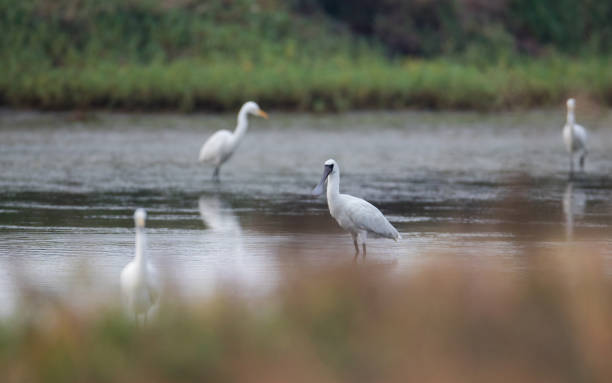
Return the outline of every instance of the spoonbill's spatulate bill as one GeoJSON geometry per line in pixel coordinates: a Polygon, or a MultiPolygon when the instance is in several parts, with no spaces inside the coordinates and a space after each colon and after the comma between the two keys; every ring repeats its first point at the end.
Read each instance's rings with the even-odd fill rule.
{"type": "Polygon", "coordinates": [[[585,128],[575,123],[575,117],[574,113],[575,107],[575,100],[571,98],[567,100],[567,120],[563,130],[563,137],[566,148],[569,153],[570,165],[570,174],[573,173],[574,167],[574,154],[579,152],[580,156],[579,162],[581,170],[584,170],[585,160],[588,152],[587,147],[587,134],[585,128]]]}
{"type": "Polygon", "coordinates": [[[379,237],[389,238],[397,241],[402,238],[397,231],[377,208],[365,200],[346,194],[340,194],[339,190],[340,174],[340,170],[338,165],[335,160],[330,159],[325,162],[323,175],[321,181],[313,190],[313,195],[320,195],[323,191],[325,181],[327,180],[327,198],[329,210],[331,215],[343,229],[349,232],[352,236],[355,247],[356,253],[359,254],[359,244],[363,247],[364,256],[366,252],[366,242],[368,234],[379,237]]]}
{"type": "Polygon", "coordinates": [[[268,119],[268,116],[255,102],[249,101],[242,106],[238,114],[237,125],[233,133],[227,130],[220,130],[216,132],[205,142],[200,151],[199,158],[201,162],[213,164],[215,167],[213,178],[219,178],[220,166],[230,158],[240,143],[248,128],[248,114],[259,116],[268,119]]]}
{"type": "Polygon", "coordinates": [[[123,268],[121,275],[121,286],[126,309],[138,319],[141,314],[146,322],[148,312],[157,303],[159,296],[159,284],[156,271],[149,261],[147,256],[146,247],[146,239],[144,230],[145,226],[146,214],[145,210],[140,208],[135,211],[134,217],[136,230],[135,253],[134,259],[123,268]]]}

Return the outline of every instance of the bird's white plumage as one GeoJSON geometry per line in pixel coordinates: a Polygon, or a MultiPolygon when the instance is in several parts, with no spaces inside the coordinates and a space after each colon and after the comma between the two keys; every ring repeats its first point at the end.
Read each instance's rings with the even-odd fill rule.
{"type": "Polygon", "coordinates": [[[216,166],[220,166],[224,162],[230,157],[234,150],[231,150],[233,134],[227,130],[221,130],[214,133],[204,144],[201,149],[199,157],[199,161],[212,164],[216,166]]]}
{"type": "Polygon", "coordinates": [[[121,274],[121,278],[122,290],[124,295],[125,303],[129,311],[137,315],[142,314],[147,314],[150,308],[156,304],[159,294],[159,288],[156,275],[157,275],[156,269],[150,264],[146,264],[146,277],[141,277],[139,270],[139,266],[136,261],[132,261],[125,266],[121,274]]]}
{"type": "Polygon", "coordinates": [[[574,123],[575,124],[565,124],[563,131],[563,137],[566,148],[569,153],[574,153],[582,151],[586,149],[587,137],[586,129],[582,126],[574,123]]]}
{"type": "Polygon", "coordinates": [[[214,165],[215,169],[213,176],[217,176],[221,165],[231,157],[237,148],[248,128],[248,115],[251,114],[263,117],[268,118],[267,114],[261,110],[255,102],[249,101],[242,106],[238,114],[237,125],[234,131],[222,130],[215,132],[203,145],[200,151],[199,157],[199,161],[214,165]]]}
{"type": "Polygon", "coordinates": [[[146,215],[145,209],[137,209],[134,215],[136,226],[136,236],[135,255],[133,260],[125,266],[121,273],[121,285],[123,298],[126,309],[135,316],[144,315],[145,319],[149,311],[158,302],[160,289],[158,276],[155,269],[148,259],[146,249],[146,240],[144,230],[146,215]]]}
{"type": "Polygon", "coordinates": [[[574,112],[575,108],[575,100],[571,98],[567,100],[567,118],[566,123],[563,129],[563,139],[567,150],[570,156],[570,173],[573,172],[574,162],[574,154],[580,154],[580,165],[583,169],[585,159],[588,152],[587,145],[587,133],[585,128],[575,122],[575,116],[574,112]]]}
{"type": "Polygon", "coordinates": [[[365,244],[368,234],[381,237],[397,240],[401,239],[399,232],[395,229],[378,209],[370,203],[362,199],[346,194],[340,194],[339,189],[340,170],[338,164],[332,159],[325,162],[326,172],[330,172],[321,181],[321,185],[327,178],[327,199],[329,210],[331,215],[343,229],[349,232],[353,237],[356,249],[358,252],[358,245],[363,245],[365,250],[365,244]]]}
{"type": "Polygon", "coordinates": [[[376,236],[397,240],[401,238],[398,232],[377,208],[370,203],[362,199],[346,194],[339,194],[333,203],[330,207],[330,213],[338,222],[341,227],[348,231],[357,233],[361,231],[365,231],[376,236]]]}

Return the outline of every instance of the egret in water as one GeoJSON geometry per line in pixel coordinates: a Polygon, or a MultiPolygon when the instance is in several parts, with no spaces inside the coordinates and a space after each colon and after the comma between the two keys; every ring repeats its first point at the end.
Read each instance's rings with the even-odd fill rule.
{"type": "Polygon", "coordinates": [[[341,227],[352,235],[356,253],[359,254],[359,245],[363,246],[363,254],[365,257],[366,251],[366,241],[369,233],[376,237],[382,237],[396,240],[397,241],[402,238],[397,231],[377,208],[365,200],[346,194],[340,194],[339,190],[340,176],[340,169],[335,160],[329,159],[324,164],[324,170],[322,178],[320,182],[312,191],[312,195],[320,195],[323,191],[324,184],[327,179],[327,200],[330,213],[336,220],[341,227]]]}
{"type": "Polygon", "coordinates": [[[588,152],[587,149],[587,134],[585,128],[575,123],[575,117],[574,113],[575,105],[575,100],[571,98],[567,100],[567,120],[563,130],[563,137],[567,151],[569,152],[570,164],[570,174],[573,174],[574,164],[574,154],[579,152],[580,156],[579,162],[581,170],[584,170],[585,160],[588,152]]]}
{"type": "Polygon", "coordinates": [[[216,132],[205,142],[200,151],[199,160],[201,162],[213,164],[215,167],[213,178],[217,179],[219,176],[220,166],[230,158],[238,146],[245,134],[248,128],[248,114],[259,116],[268,119],[268,116],[255,102],[249,101],[242,106],[238,114],[237,121],[237,125],[233,133],[228,130],[223,129],[216,132]]]}
{"type": "Polygon", "coordinates": [[[145,228],[146,212],[144,209],[140,208],[135,211],[134,217],[136,230],[135,251],[134,259],[123,268],[121,275],[121,285],[125,305],[129,312],[135,315],[137,320],[141,314],[146,322],[148,312],[157,303],[159,295],[159,285],[156,271],[148,260],[146,250],[146,241],[144,229],[145,228]]]}

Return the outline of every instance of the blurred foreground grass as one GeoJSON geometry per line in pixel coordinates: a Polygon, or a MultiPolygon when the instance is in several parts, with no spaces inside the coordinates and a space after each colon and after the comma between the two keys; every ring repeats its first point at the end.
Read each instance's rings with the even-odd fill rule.
{"type": "Polygon", "coordinates": [[[504,268],[472,268],[454,262],[434,263],[413,273],[400,275],[385,265],[348,263],[328,269],[306,267],[288,274],[276,289],[266,296],[247,300],[221,291],[202,301],[166,299],[156,319],[140,327],[127,320],[118,310],[102,306],[92,311],[77,312],[60,303],[41,311],[41,305],[24,303],[21,311],[0,323],[0,374],[3,382],[197,382],[201,381],[272,382],[394,382],[417,381],[456,382],[610,382],[612,377],[612,279],[605,273],[603,259],[587,255],[581,249],[569,247],[554,258],[525,253],[532,265],[524,272],[498,271],[504,268]]]}

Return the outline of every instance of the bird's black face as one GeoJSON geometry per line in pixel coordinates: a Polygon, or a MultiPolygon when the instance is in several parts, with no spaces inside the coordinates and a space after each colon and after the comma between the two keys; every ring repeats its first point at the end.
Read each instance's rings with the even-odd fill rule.
{"type": "Polygon", "coordinates": [[[323,193],[323,186],[329,174],[332,173],[334,166],[333,162],[332,164],[325,164],[324,167],[324,171],[321,180],[317,186],[313,189],[312,194],[317,196],[323,193]]]}

